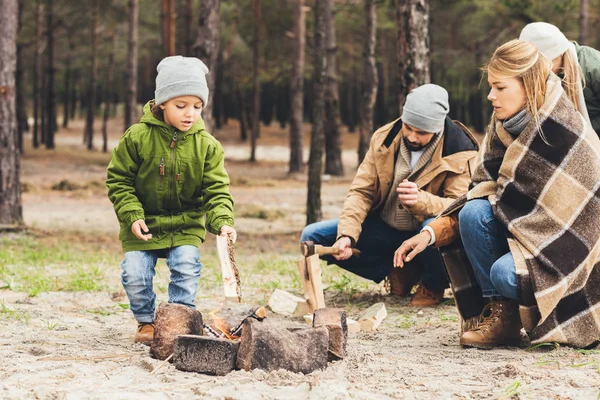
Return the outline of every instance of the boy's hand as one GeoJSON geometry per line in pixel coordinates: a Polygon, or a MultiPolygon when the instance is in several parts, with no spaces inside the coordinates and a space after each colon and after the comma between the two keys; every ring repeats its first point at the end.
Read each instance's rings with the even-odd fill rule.
{"type": "Polygon", "coordinates": [[[222,225],[220,232],[220,236],[227,236],[229,235],[234,243],[236,242],[237,238],[237,234],[234,228],[226,225],[224,225],[223,227],[222,225]]]}
{"type": "Polygon", "coordinates": [[[145,241],[149,241],[147,240],[152,239],[152,235],[149,231],[143,219],[139,219],[132,223],[131,230],[134,235],[139,239],[145,241]]]}

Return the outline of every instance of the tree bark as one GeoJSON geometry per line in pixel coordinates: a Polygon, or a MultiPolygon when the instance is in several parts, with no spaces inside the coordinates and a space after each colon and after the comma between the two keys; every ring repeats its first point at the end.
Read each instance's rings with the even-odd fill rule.
{"type": "MultiPolygon", "coordinates": [[[[185,15],[184,36],[184,48],[185,56],[193,56],[193,47],[194,43],[192,35],[193,11],[193,0],[185,0],[185,7],[186,11],[185,15]]],[[[201,0],[201,5],[203,2],[201,0]]]]}
{"type": "MultiPolygon", "coordinates": [[[[18,148],[21,154],[23,152],[23,133],[28,130],[27,113],[23,91],[23,84],[24,86],[23,77],[24,73],[22,55],[23,46],[17,41],[17,51],[16,55],[17,59],[16,70],[16,107],[17,119],[18,141],[18,148]]],[[[23,0],[19,0],[18,5],[19,12],[18,13],[18,30],[17,37],[21,36],[22,19],[23,9],[23,0]]]]}
{"type": "Polygon", "coordinates": [[[92,12],[92,26],[91,47],[90,80],[88,92],[88,100],[85,127],[85,134],[84,136],[88,151],[93,149],[94,123],[94,115],[96,99],[97,71],[97,64],[96,60],[97,56],[97,32],[99,8],[99,0],[95,0],[92,12]]]}
{"type": "Polygon", "coordinates": [[[214,133],[215,128],[213,114],[213,110],[215,87],[215,81],[220,42],[220,21],[219,16],[220,0],[202,0],[199,5],[198,12],[198,18],[197,39],[194,45],[194,55],[205,63],[209,69],[209,73],[207,76],[207,83],[210,91],[212,91],[212,96],[204,106],[202,116],[207,130],[214,133]]]}
{"type": "Polygon", "coordinates": [[[579,26],[579,45],[587,45],[589,40],[589,0],[580,0],[579,26]]]}
{"type": "Polygon", "coordinates": [[[41,96],[40,89],[41,71],[40,48],[41,39],[42,9],[41,0],[36,0],[34,15],[35,22],[34,45],[34,67],[32,76],[33,84],[33,97],[34,119],[34,124],[32,136],[32,144],[34,148],[39,148],[39,121],[41,117],[39,112],[40,110],[41,96]]]}
{"type": "Polygon", "coordinates": [[[0,51],[0,121],[3,121],[0,125],[0,224],[23,224],[21,199],[20,170],[20,155],[18,151],[18,136],[16,114],[16,100],[15,96],[16,86],[17,41],[18,19],[18,0],[0,0],[0,51]]]}
{"type": "Polygon", "coordinates": [[[47,62],[46,69],[47,73],[46,90],[46,125],[44,142],[47,149],[54,149],[54,134],[57,129],[56,118],[56,105],[55,84],[54,77],[55,73],[54,58],[54,51],[53,0],[47,0],[46,18],[47,42],[47,62]]]}
{"type": "Polygon", "coordinates": [[[114,69],[114,60],[116,48],[116,42],[114,28],[113,27],[108,40],[110,47],[108,59],[106,82],[106,88],[103,121],[102,129],[103,145],[102,150],[105,154],[108,150],[108,123],[110,106],[112,98],[112,93],[114,69]]]}
{"type": "Polygon", "coordinates": [[[313,121],[309,161],[307,206],[307,225],[318,221],[322,218],[321,201],[321,182],[322,162],[324,135],[324,124],[325,88],[324,88],[326,65],[326,35],[325,16],[328,0],[316,0],[316,5],[314,15],[314,48],[315,58],[313,82],[313,121]]]}
{"type": "Polygon", "coordinates": [[[294,56],[291,83],[291,106],[290,131],[290,156],[289,173],[296,173],[304,170],[303,159],[303,117],[304,107],[303,103],[304,93],[304,74],[305,52],[305,39],[306,35],[305,28],[306,22],[304,6],[306,0],[296,0],[294,14],[294,56]]]}
{"type": "Polygon", "coordinates": [[[325,173],[337,176],[343,176],[344,172],[341,154],[341,140],[339,128],[340,122],[339,95],[339,90],[336,66],[336,62],[337,46],[336,37],[335,14],[333,8],[333,0],[327,0],[324,19],[326,35],[326,49],[325,114],[326,115],[324,128],[326,153],[325,162],[325,173]]]}
{"type": "Polygon", "coordinates": [[[412,89],[423,84],[430,82],[430,75],[429,66],[430,62],[429,51],[429,34],[428,30],[429,16],[429,0],[398,0],[397,7],[397,25],[398,29],[397,42],[397,46],[399,81],[399,111],[401,116],[406,97],[412,89]]]}
{"type": "Polygon", "coordinates": [[[162,49],[164,57],[175,55],[175,0],[161,0],[161,27],[162,49]]]}
{"type": "Polygon", "coordinates": [[[371,137],[373,132],[374,108],[378,90],[378,77],[375,59],[376,35],[377,19],[376,6],[373,0],[365,0],[365,25],[366,27],[363,57],[365,61],[364,67],[365,85],[363,94],[362,105],[360,108],[359,137],[358,159],[359,165],[364,158],[369,147],[371,137]]]}
{"type": "Polygon", "coordinates": [[[261,15],[261,0],[253,0],[254,28],[253,59],[253,81],[254,85],[253,102],[253,121],[251,133],[251,149],[250,162],[256,162],[256,141],[259,136],[260,122],[260,90],[259,67],[259,59],[260,55],[259,53],[260,37],[261,15]]]}
{"type": "Polygon", "coordinates": [[[128,54],[127,71],[127,88],[125,104],[124,131],[137,120],[137,95],[138,61],[138,37],[139,15],[139,0],[129,0],[128,54]]]}
{"type": "Polygon", "coordinates": [[[65,60],[65,71],[63,99],[63,121],[62,126],[67,129],[70,114],[71,96],[72,77],[71,64],[72,60],[72,56],[74,52],[75,46],[72,35],[69,32],[67,40],[68,40],[68,44],[69,50],[67,53],[65,60]]]}

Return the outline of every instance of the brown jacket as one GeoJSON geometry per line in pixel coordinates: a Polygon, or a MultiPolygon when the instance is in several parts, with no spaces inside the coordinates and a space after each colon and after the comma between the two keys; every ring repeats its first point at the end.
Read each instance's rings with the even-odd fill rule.
{"type": "MultiPolygon", "coordinates": [[[[438,145],[430,161],[424,168],[409,175],[408,179],[415,182],[419,188],[419,198],[417,204],[407,208],[417,220],[421,221],[439,214],[457,198],[467,192],[478,149],[477,142],[468,129],[459,122],[446,118],[444,129],[444,136],[438,145]]],[[[394,177],[394,169],[402,137],[401,131],[402,121],[398,119],[378,129],[373,135],[369,149],[357,172],[345,201],[338,226],[338,237],[349,236],[354,244],[358,241],[365,218],[383,205],[390,192],[394,177]]]]}

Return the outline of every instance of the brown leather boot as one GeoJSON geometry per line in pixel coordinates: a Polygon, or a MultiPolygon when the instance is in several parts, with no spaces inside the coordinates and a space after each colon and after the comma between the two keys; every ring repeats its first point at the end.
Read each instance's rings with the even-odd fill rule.
{"type": "Polygon", "coordinates": [[[460,344],[464,347],[474,347],[484,349],[488,349],[502,345],[517,345],[520,341],[520,331],[522,327],[518,309],[518,304],[511,300],[490,302],[484,309],[481,315],[479,324],[474,328],[464,333],[460,339],[460,344]]]}
{"type": "Polygon", "coordinates": [[[138,327],[134,339],[134,343],[141,343],[148,344],[153,341],[154,335],[154,323],[138,323],[138,327]]]}
{"type": "Polygon", "coordinates": [[[406,263],[403,268],[396,267],[392,269],[390,275],[388,275],[386,285],[388,292],[392,295],[404,297],[408,296],[414,286],[420,279],[420,269],[417,263],[412,262],[410,263],[406,263]]]}
{"type": "Polygon", "coordinates": [[[444,289],[438,290],[430,290],[426,288],[421,282],[409,304],[409,306],[416,307],[432,307],[438,305],[442,302],[444,293],[444,289]]]}

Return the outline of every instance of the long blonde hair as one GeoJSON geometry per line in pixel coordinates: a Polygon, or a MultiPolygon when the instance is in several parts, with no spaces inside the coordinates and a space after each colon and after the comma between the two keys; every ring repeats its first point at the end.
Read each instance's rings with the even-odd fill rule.
{"type": "Polygon", "coordinates": [[[544,102],[546,90],[546,82],[552,69],[552,63],[545,58],[532,43],[522,40],[516,39],[508,42],[498,47],[487,64],[481,68],[485,72],[500,76],[513,77],[518,79],[525,92],[526,103],[525,106],[532,117],[535,124],[539,128],[539,117],[537,112],[544,102]]]}
{"type": "Polygon", "coordinates": [[[564,77],[562,80],[562,85],[567,95],[571,100],[579,112],[581,112],[580,98],[578,94],[579,85],[577,81],[581,82],[581,88],[585,87],[585,82],[583,79],[583,72],[577,60],[576,55],[574,55],[572,51],[568,50],[562,55],[563,59],[562,63],[564,72],[564,77]]]}

